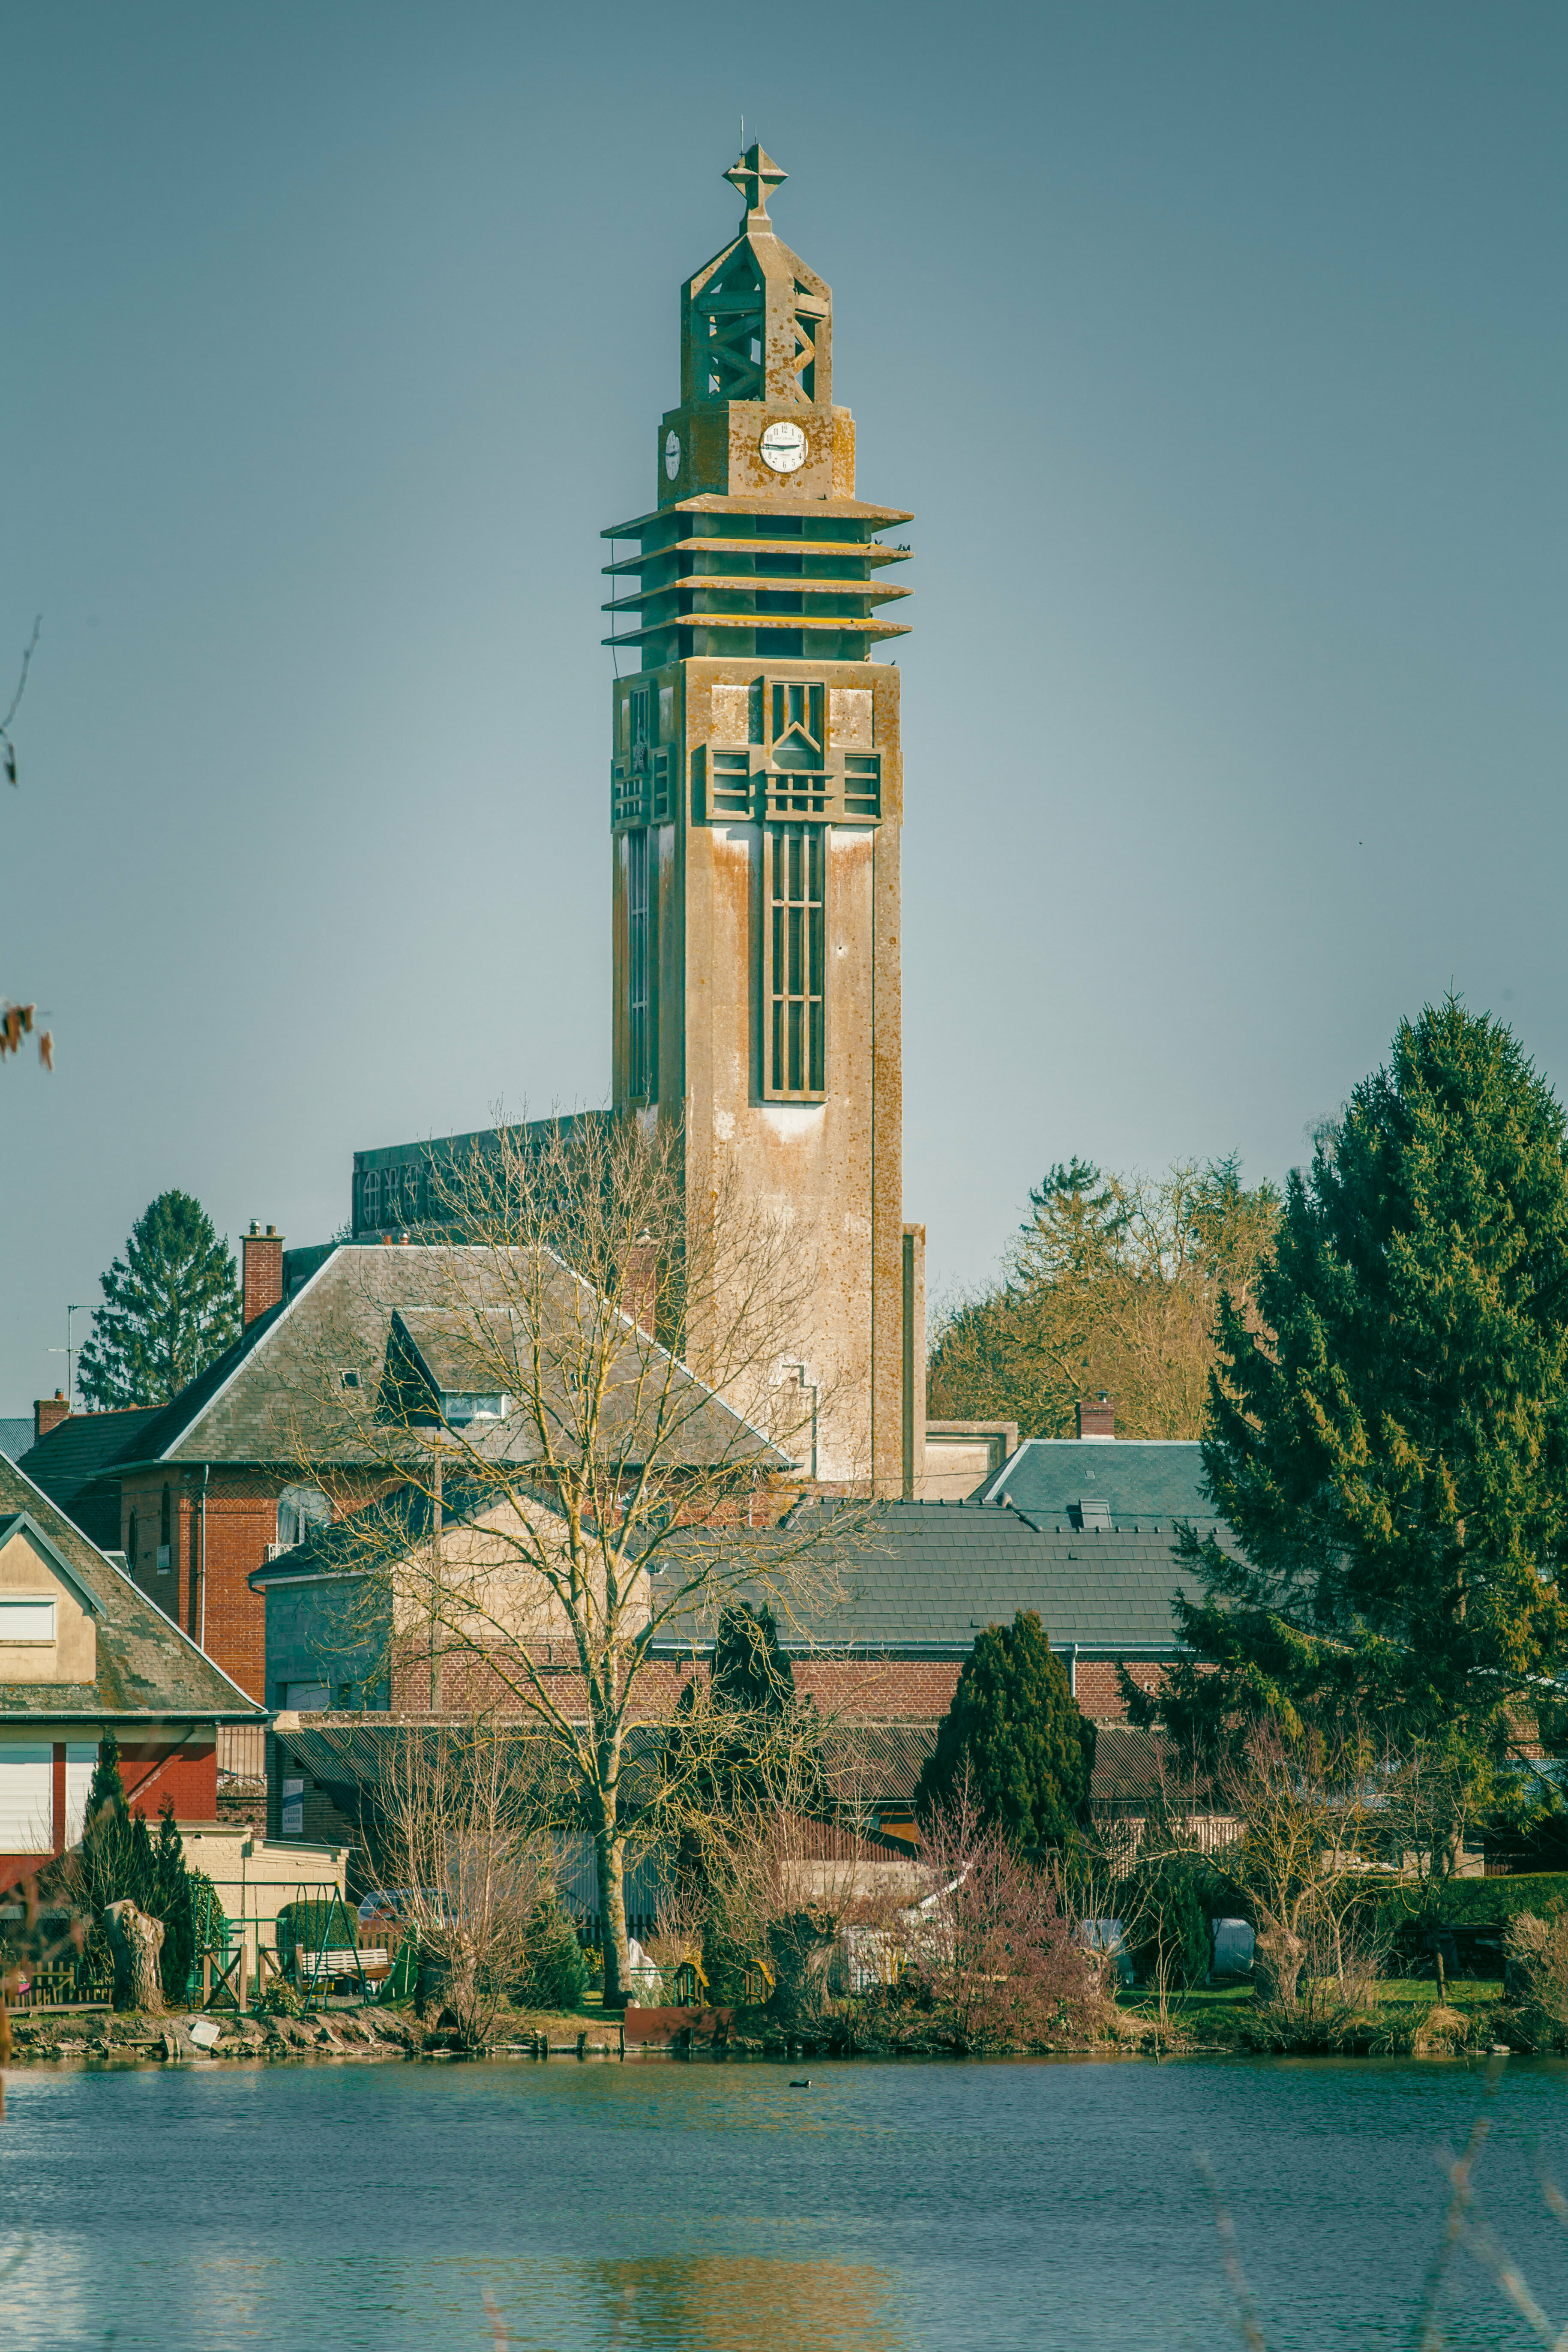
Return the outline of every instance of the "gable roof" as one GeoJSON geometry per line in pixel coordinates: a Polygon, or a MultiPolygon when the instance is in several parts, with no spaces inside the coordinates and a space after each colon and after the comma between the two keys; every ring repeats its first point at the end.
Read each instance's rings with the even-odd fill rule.
{"type": "Polygon", "coordinates": [[[107,1498],[113,1506],[103,1525],[89,1531],[99,1538],[112,1525],[118,1543],[119,1517],[118,1465],[164,1409],[155,1406],[100,1412],[72,1413],[13,1460],[68,1516],[82,1525],[92,1506],[91,1489],[101,1486],[100,1500],[107,1498]]]}
{"type": "MultiPolygon", "coordinates": [[[[352,1417],[329,1393],[335,1374],[353,1373],[358,1394],[373,1398],[382,1386],[393,1332],[416,1333],[419,1354],[472,1363],[471,1328],[488,1286],[494,1289],[496,1318],[511,1322],[502,1348],[516,1355],[522,1323],[499,1276],[486,1275],[486,1249],[446,1243],[393,1245],[339,1244],[291,1297],[250,1325],[238,1342],[134,1437],[121,1457],[121,1467],[212,1463],[286,1464],[310,1458],[344,1462],[382,1460],[385,1448],[353,1440],[352,1417]],[[453,1258],[470,1259],[472,1303],[458,1308],[452,1303],[453,1258]]],[[[788,1459],[685,1369],[677,1367],[686,1459],[718,1460],[750,1453],[769,1468],[788,1467],[788,1459]]],[[[526,1413],[516,1412],[468,1443],[496,1459],[529,1460],[539,1451],[526,1413]]],[[[600,1417],[612,1440],[630,1423],[613,1391],[600,1417]]],[[[557,1260],[563,1290],[580,1279],[557,1260]]]]}
{"type": "MultiPolygon", "coordinates": [[[[1109,1655],[1171,1655],[1182,1651],[1173,1623],[1172,1597],[1178,1590],[1200,1598],[1173,1555],[1173,1530],[1166,1519],[1101,1532],[1044,1525],[1009,1507],[887,1503],[869,1513],[855,1508],[855,1538],[837,1562],[837,1592],[802,1627],[783,1633],[784,1646],[799,1654],[816,1648],[911,1656],[963,1656],[988,1625],[1010,1623],[1017,1611],[1037,1612],[1053,1647],[1109,1655]]],[[[692,1620],[688,1639],[676,1628],[656,1646],[678,1651],[711,1646],[713,1630],[692,1620]]],[[[656,1607],[661,1590],[657,1575],[649,1582],[656,1607]]],[[[1202,1525],[1216,1526],[1211,1511],[1202,1525]]]]}
{"type": "Polygon", "coordinates": [[[0,1551],[17,1535],[25,1536],[32,1548],[64,1582],[89,1614],[101,1621],[105,1614],[102,1601],[32,1514],[26,1510],[0,1515],[0,1551]]]}
{"type": "Polygon", "coordinates": [[[34,1444],[34,1422],[31,1416],[18,1417],[0,1417],[0,1454],[16,1463],[34,1444]]]}
{"type": "Polygon", "coordinates": [[[24,1523],[60,1562],[72,1585],[96,1606],[97,1673],[92,1684],[0,1684],[0,1721],[86,1717],[120,1722],[193,1717],[201,1721],[264,1722],[267,1713],[215,1664],[127,1574],[110,1561],[24,1473],[7,1460],[0,1460],[0,1532],[24,1523]]]}
{"type": "Polygon", "coordinates": [[[1108,1506],[1111,1525],[1189,1518],[1212,1522],[1215,1514],[1204,1490],[1201,1446],[1195,1442],[1131,1440],[1028,1440],[978,1489],[974,1499],[982,1504],[1005,1500],[1032,1517],[1067,1528],[1081,1500],[1095,1497],[1108,1506]]]}

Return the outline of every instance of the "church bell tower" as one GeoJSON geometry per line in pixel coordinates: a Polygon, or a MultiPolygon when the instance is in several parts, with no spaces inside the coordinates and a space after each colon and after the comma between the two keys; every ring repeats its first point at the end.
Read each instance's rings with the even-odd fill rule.
{"type": "Polygon", "coordinates": [[[812,1444],[817,1477],[907,1492],[923,1421],[923,1274],[901,1223],[900,824],[900,677],[884,646],[906,630],[886,612],[910,592],[887,578],[909,550],[882,537],[910,514],[857,499],[852,415],[833,402],[832,291],[774,233],[767,202],[785,175],[756,144],[726,174],[746,206],[738,235],[682,289],[680,403],[658,423],[656,508],[606,531],[618,675],[613,688],[614,1102],[618,1110],[684,1120],[687,1199],[699,1216],[723,1172],[761,1213],[787,1219],[822,1270],[806,1328],[786,1336],[791,1375],[823,1401],[812,1444]]]}

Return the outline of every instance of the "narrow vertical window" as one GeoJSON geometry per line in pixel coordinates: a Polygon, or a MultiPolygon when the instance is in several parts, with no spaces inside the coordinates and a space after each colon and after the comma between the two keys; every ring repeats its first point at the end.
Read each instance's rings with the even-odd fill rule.
{"type": "Polygon", "coordinates": [[[825,831],[820,825],[772,825],[766,832],[766,946],[764,1059],[764,1093],[774,1097],[820,1097],[826,1088],[825,1014],[825,831]]]}
{"type": "Polygon", "coordinates": [[[647,1100],[651,1092],[649,869],[649,833],[641,826],[626,834],[627,1011],[627,1090],[632,1099],[647,1100]]]}

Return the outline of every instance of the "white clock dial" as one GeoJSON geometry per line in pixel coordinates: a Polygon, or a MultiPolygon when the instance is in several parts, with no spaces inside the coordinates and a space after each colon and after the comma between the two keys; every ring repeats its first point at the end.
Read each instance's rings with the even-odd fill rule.
{"type": "Polygon", "coordinates": [[[799,426],[791,423],[776,422],[767,425],[761,437],[760,451],[763,463],[772,470],[780,473],[792,473],[802,466],[809,453],[807,436],[799,426]]]}
{"type": "Polygon", "coordinates": [[[668,434],[665,444],[664,456],[665,469],[668,479],[673,481],[679,474],[681,458],[681,443],[677,434],[672,429],[668,434]]]}

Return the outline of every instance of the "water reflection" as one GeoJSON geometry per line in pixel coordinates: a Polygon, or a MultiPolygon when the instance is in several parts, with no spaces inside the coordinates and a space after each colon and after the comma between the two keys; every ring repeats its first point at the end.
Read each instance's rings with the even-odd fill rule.
{"type": "Polygon", "coordinates": [[[873,2266],[717,2255],[699,2258],[610,2261],[584,2266],[582,2274],[602,2314],[605,2344],[633,2352],[664,2352],[670,2347],[711,2347],[714,2352],[787,2352],[810,2345],[814,2352],[898,2352],[910,2341],[892,2314],[893,2288],[891,2279],[873,2266]]]}

